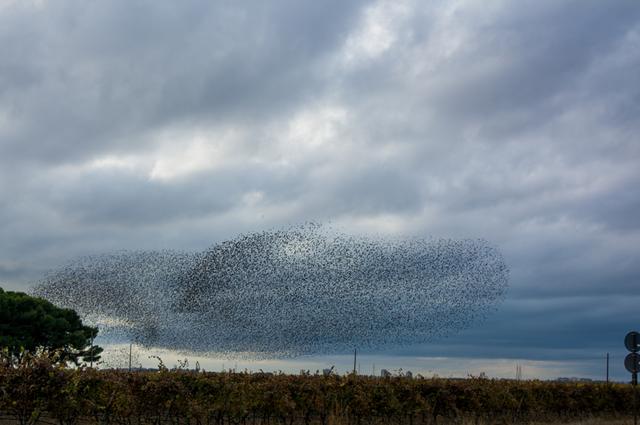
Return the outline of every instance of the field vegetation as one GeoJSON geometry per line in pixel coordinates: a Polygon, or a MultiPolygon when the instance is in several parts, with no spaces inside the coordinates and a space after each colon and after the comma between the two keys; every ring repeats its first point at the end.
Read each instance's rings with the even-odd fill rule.
{"type": "Polygon", "coordinates": [[[458,380],[396,377],[380,378],[352,375],[347,376],[308,374],[292,375],[260,373],[217,373],[161,369],[154,372],[99,370],[85,367],[69,368],[44,356],[27,355],[18,363],[1,362],[0,371],[0,413],[2,421],[26,425],[40,423],[71,425],[90,423],[110,425],[167,424],[177,425],[250,424],[345,424],[479,424],[546,423],[586,421],[590,424],[619,423],[630,415],[633,404],[632,388],[628,385],[618,384],[496,380],[480,377],[458,380]]]}

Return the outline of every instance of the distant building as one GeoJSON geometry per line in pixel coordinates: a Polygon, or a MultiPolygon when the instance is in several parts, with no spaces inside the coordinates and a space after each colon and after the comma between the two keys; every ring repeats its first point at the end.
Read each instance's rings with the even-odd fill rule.
{"type": "Polygon", "coordinates": [[[391,372],[390,372],[386,369],[381,369],[381,377],[390,377],[392,376],[391,372]]]}
{"type": "Polygon", "coordinates": [[[413,375],[411,371],[407,371],[405,374],[405,378],[406,377],[410,379],[414,378],[413,377],[413,375]]]}

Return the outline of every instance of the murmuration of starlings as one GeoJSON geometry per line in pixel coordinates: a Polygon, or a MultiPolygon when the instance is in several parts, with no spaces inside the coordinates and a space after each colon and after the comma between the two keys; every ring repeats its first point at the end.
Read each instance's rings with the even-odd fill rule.
{"type": "Polygon", "coordinates": [[[510,273],[499,250],[483,239],[386,238],[349,235],[318,224],[305,224],[288,228],[244,234],[196,253],[165,251],[124,252],[81,258],[46,275],[33,292],[61,306],[75,309],[90,323],[99,326],[102,338],[115,341],[133,341],[141,346],[163,348],[204,355],[252,358],[282,358],[310,354],[346,353],[356,347],[362,350],[379,350],[422,343],[457,332],[485,318],[504,299],[510,273]]]}

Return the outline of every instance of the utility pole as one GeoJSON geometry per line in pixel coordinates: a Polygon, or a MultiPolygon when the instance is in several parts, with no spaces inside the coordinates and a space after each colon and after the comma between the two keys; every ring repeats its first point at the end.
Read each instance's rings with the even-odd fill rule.
{"type": "Polygon", "coordinates": [[[354,349],[354,357],[353,372],[354,376],[357,372],[356,366],[357,356],[357,349],[358,348],[354,349]]]}

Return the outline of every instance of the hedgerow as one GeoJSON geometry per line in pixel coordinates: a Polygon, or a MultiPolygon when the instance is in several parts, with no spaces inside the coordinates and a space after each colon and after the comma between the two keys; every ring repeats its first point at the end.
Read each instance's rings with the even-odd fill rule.
{"type": "Polygon", "coordinates": [[[563,383],[543,381],[514,381],[490,379],[479,377],[461,380],[394,377],[380,378],[352,375],[297,375],[254,373],[215,373],[165,369],[155,372],[134,372],[85,368],[65,368],[46,359],[32,357],[17,365],[5,363],[0,366],[0,415],[24,425],[47,422],[69,425],[92,423],[111,425],[163,424],[188,425],[239,424],[409,424],[460,423],[464,420],[479,423],[524,423],[534,420],[569,420],[593,417],[622,417],[630,414],[634,394],[628,385],[609,383],[563,383]]]}

